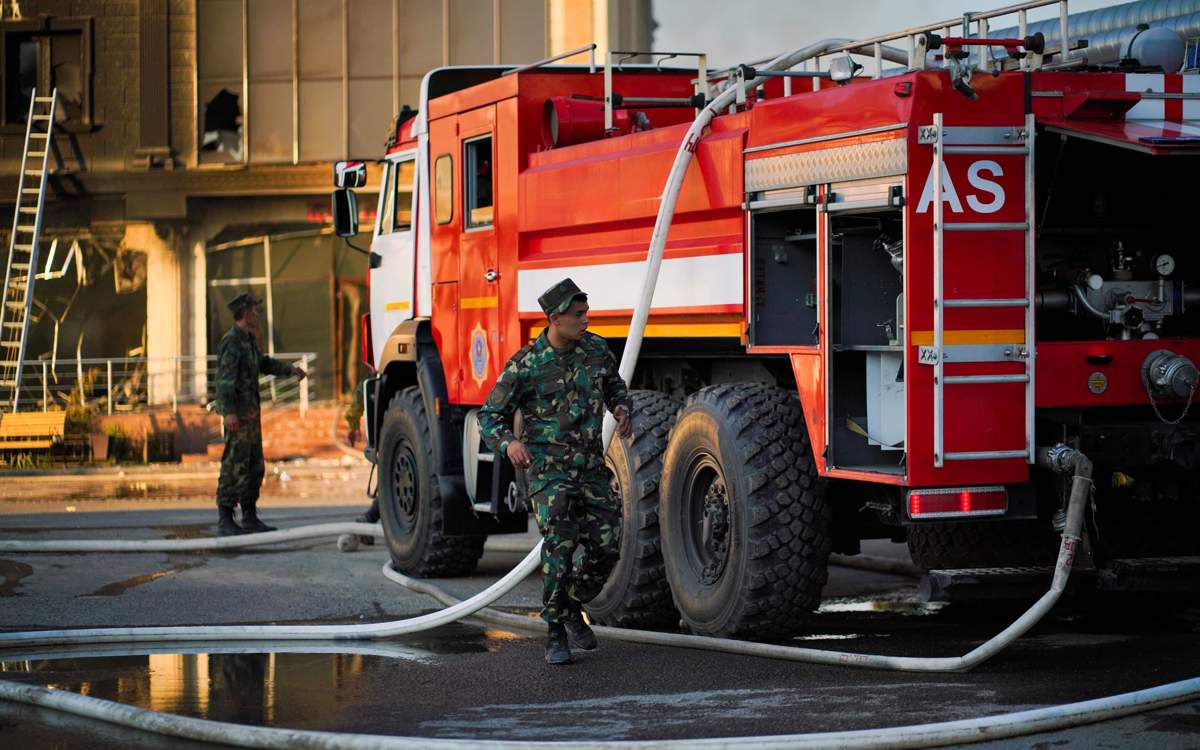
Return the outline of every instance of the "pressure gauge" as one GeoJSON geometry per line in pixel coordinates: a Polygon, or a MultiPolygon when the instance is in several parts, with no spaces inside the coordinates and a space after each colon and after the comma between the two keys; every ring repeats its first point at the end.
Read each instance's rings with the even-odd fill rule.
{"type": "Polygon", "coordinates": [[[1161,276],[1168,276],[1174,272],[1175,268],[1175,260],[1170,254],[1160,254],[1154,259],[1153,263],[1155,271],[1161,276]]]}

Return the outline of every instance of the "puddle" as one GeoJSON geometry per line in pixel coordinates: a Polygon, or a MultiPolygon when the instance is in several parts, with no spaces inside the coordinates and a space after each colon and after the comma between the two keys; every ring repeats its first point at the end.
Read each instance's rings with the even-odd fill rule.
{"type": "Polygon", "coordinates": [[[0,679],[36,684],[162,712],[226,722],[292,727],[328,727],[337,724],[343,716],[381,715],[393,709],[397,689],[411,682],[418,664],[427,673],[430,667],[449,655],[491,652],[517,636],[504,631],[449,626],[433,636],[357,644],[333,641],[316,644],[245,643],[219,647],[211,643],[134,646],[113,644],[74,649],[6,651],[0,664],[0,679]]]}
{"type": "Polygon", "coordinates": [[[170,653],[0,662],[0,672],[4,679],[15,679],[152,710],[205,719],[260,725],[300,725],[306,717],[335,714],[373,672],[395,671],[400,678],[404,658],[356,653],[295,653],[274,651],[262,653],[170,653]]]}
{"type": "Polygon", "coordinates": [[[178,563],[167,569],[137,576],[103,586],[90,594],[81,595],[80,598],[97,597],[108,597],[119,596],[131,589],[144,584],[191,569],[205,565],[205,561],[194,561],[196,562],[178,563]]]}
{"type": "Polygon", "coordinates": [[[17,590],[20,586],[23,579],[33,573],[33,569],[30,565],[12,560],[0,559],[0,576],[4,577],[0,587],[0,596],[22,596],[17,590]]]}
{"type": "Polygon", "coordinates": [[[796,636],[791,640],[800,641],[816,641],[839,640],[853,640],[865,638],[878,638],[889,637],[889,634],[883,633],[846,633],[844,634],[812,634],[796,636]]]}
{"type": "Polygon", "coordinates": [[[831,598],[823,601],[816,612],[822,614],[845,613],[883,613],[913,616],[926,616],[935,614],[947,606],[947,602],[924,602],[910,598],[900,598],[862,597],[860,598],[831,598]]]}

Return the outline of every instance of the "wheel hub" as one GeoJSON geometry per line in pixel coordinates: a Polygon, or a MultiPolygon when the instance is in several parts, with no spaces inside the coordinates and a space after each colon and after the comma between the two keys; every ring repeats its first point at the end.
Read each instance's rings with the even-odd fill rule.
{"type": "Polygon", "coordinates": [[[727,490],[723,478],[717,477],[710,485],[704,497],[701,532],[704,566],[701,575],[702,582],[706,584],[715,583],[720,577],[725,567],[728,555],[729,519],[727,490]]]}
{"type": "Polygon", "coordinates": [[[411,529],[415,523],[417,512],[417,481],[415,460],[407,445],[402,444],[397,448],[393,465],[393,485],[395,489],[395,498],[401,516],[411,529]]]}

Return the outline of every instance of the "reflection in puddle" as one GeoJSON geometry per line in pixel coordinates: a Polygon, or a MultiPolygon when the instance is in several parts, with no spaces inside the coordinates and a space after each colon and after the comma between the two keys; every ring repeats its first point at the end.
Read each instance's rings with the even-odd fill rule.
{"type": "Polygon", "coordinates": [[[22,579],[32,574],[33,569],[30,565],[12,560],[0,559],[0,574],[4,580],[0,584],[0,596],[20,596],[16,589],[20,587],[22,579]]]}
{"type": "Polygon", "coordinates": [[[923,616],[935,614],[946,606],[947,602],[924,602],[910,598],[899,598],[891,599],[882,597],[862,598],[831,598],[823,601],[818,609],[818,613],[851,613],[855,612],[872,613],[878,612],[904,615],[923,616]]]}
{"type": "Polygon", "coordinates": [[[878,638],[889,637],[889,634],[883,633],[876,633],[872,634],[862,633],[848,633],[844,634],[813,634],[796,636],[791,640],[802,641],[850,640],[864,638],[878,638]]]}
{"type": "Polygon", "coordinates": [[[162,712],[227,722],[295,727],[328,727],[344,711],[353,713],[385,708],[371,704],[394,699],[392,690],[379,691],[380,686],[400,686],[412,677],[412,664],[433,662],[443,655],[487,652],[516,637],[509,632],[452,626],[439,631],[439,636],[372,643],[278,644],[170,644],[134,648],[120,644],[71,652],[81,654],[68,658],[61,652],[6,652],[0,664],[0,679],[32,683],[162,712]]]}

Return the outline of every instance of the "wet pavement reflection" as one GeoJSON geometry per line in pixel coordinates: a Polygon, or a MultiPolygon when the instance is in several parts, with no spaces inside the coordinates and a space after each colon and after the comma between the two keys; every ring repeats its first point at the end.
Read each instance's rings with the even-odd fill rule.
{"type": "Polygon", "coordinates": [[[248,644],[223,647],[212,644],[177,644],[140,648],[118,645],[69,651],[73,656],[47,658],[49,653],[6,654],[0,657],[0,679],[31,683],[162,712],[226,722],[270,726],[321,728],[336,725],[342,710],[387,712],[392,693],[368,689],[373,685],[403,686],[411,666],[458,655],[487,653],[521,636],[504,631],[455,625],[439,630],[437,637],[417,637],[377,644],[248,644]]]}

